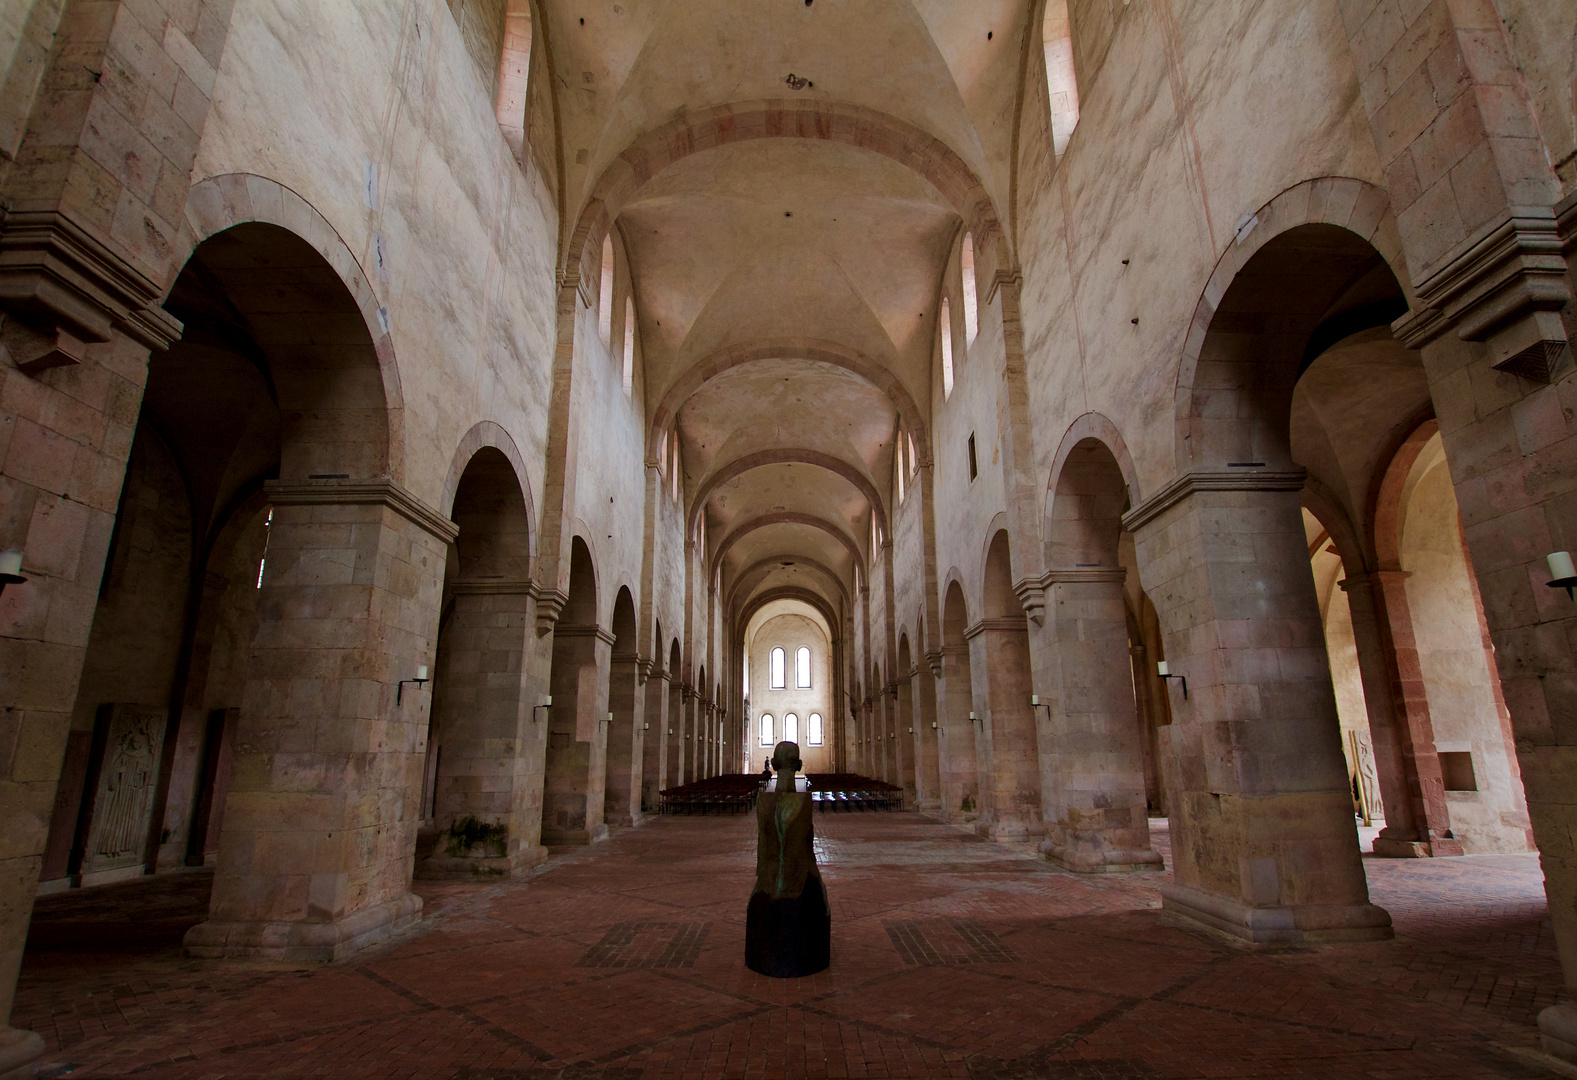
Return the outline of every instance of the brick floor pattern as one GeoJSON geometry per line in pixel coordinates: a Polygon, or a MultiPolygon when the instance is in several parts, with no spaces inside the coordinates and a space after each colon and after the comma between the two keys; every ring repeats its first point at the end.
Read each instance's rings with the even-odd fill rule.
{"type": "Polygon", "coordinates": [[[210,878],[201,872],[40,899],[12,1022],[45,1035],[44,1075],[198,1080],[313,1077],[445,1080],[924,1077],[982,1080],[1185,1080],[1209,1077],[1409,1078],[1554,1077],[1538,1060],[1534,1015],[1554,1000],[1561,984],[1536,856],[1484,856],[1432,861],[1365,860],[1373,895],[1397,920],[1394,942],[1257,951],[1171,921],[1158,908],[1163,874],[1085,877],[916,814],[818,815],[818,854],[834,911],[834,954],[829,970],[802,980],[770,980],[743,968],[744,909],[755,866],[750,818],[664,818],[553,860],[526,881],[498,884],[417,883],[428,907],[421,924],[375,951],[329,966],[186,960],[175,945],[176,929],[201,917],[210,878]]]}

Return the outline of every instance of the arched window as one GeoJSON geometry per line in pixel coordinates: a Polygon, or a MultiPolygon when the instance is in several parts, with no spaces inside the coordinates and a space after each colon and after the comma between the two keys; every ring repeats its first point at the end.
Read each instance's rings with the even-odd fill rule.
{"type": "Polygon", "coordinates": [[[532,32],[529,0],[508,0],[505,18],[504,38],[500,58],[500,73],[496,106],[496,115],[501,131],[517,162],[525,162],[526,112],[532,32]]]}
{"type": "Polygon", "coordinates": [[[795,713],[790,712],[785,715],[784,722],[784,741],[798,742],[798,734],[797,730],[798,718],[795,713]]]}
{"type": "Polygon", "coordinates": [[[624,327],[622,357],[622,385],[627,396],[633,393],[633,378],[635,339],[635,315],[632,297],[627,296],[624,314],[624,327]]]}
{"type": "Polygon", "coordinates": [[[950,396],[954,383],[953,334],[949,300],[945,296],[942,300],[939,319],[939,331],[941,338],[942,368],[944,400],[950,396]]]}
{"type": "Polygon", "coordinates": [[[966,347],[972,344],[979,332],[978,295],[976,281],[974,252],[971,234],[965,232],[961,249],[961,269],[966,336],[966,347]]]}
{"type": "Polygon", "coordinates": [[[783,689],[786,685],[786,653],[782,647],[776,647],[771,650],[770,657],[770,688],[775,689],[783,689]]]}
{"type": "Polygon", "coordinates": [[[821,714],[812,712],[808,717],[808,743],[812,746],[822,746],[824,741],[823,726],[823,719],[821,714]]]}
{"type": "Polygon", "coordinates": [[[906,497],[906,488],[907,470],[905,466],[904,455],[905,443],[901,432],[895,450],[894,460],[898,501],[901,505],[906,497]]]}
{"type": "Polygon", "coordinates": [[[759,745],[763,747],[770,747],[774,745],[773,730],[773,718],[771,714],[765,712],[759,719],[759,745]]]}
{"type": "Polygon", "coordinates": [[[1050,116],[1054,156],[1060,160],[1079,119],[1079,101],[1074,61],[1072,32],[1067,0],[1048,0],[1043,17],[1043,38],[1050,106],[1050,116]]]}
{"type": "Polygon", "coordinates": [[[598,332],[604,346],[610,346],[612,325],[614,274],[614,251],[611,235],[605,237],[602,252],[600,286],[598,296],[598,332]]]}
{"type": "Polygon", "coordinates": [[[908,437],[909,471],[911,478],[918,470],[918,462],[913,434],[911,433],[908,437]]]}
{"type": "Polygon", "coordinates": [[[801,646],[796,652],[796,688],[801,689],[811,689],[811,654],[809,648],[801,646]]]}

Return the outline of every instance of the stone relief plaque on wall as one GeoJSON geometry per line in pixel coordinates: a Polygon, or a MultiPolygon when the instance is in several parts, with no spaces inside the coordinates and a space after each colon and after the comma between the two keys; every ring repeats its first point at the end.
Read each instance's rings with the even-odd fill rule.
{"type": "Polygon", "coordinates": [[[84,885],[141,871],[150,826],[159,757],[166,724],[165,710],[136,704],[110,704],[102,707],[100,721],[107,729],[82,866],[84,885]]]}

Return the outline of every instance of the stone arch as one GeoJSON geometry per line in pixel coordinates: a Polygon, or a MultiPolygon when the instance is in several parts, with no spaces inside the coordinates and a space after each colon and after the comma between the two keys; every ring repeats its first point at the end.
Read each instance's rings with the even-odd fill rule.
{"type": "MultiPolygon", "coordinates": [[[[202,243],[239,225],[270,224],[291,234],[313,250],[330,266],[356,307],[373,348],[382,389],[384,421],[387,426],[386,466],[389,477],[403,483],[405,458],[402,389],[387,313],[370,278],[335,228],[306,199],[273,179],[249,173],[233,173],[207,177],[190,188],[180,230],[173,246],[180,254],[171,264],[183,269],[202,243]]],[[[179,271],[164,287],[167,295],[178,278],[179,271]]]]}
{"type": "MultiPolygon", "coordinates": [[[[1138,505],[1143,497],[1138,484],[1138,473],[1120,430],[1114,422],[1100,412],[1088,412],[1075,419],[1065,432],[1048,474],[1042,517],[1044,538],[1049,548],[1052,538],[1057,488],[1070,456],[1077,448],[1090,439],[1102,444],[1115,462],[1125,488],[1129,506],[1138,505]]],[[[1058,563],[1048,552],[1047,565],[1054,566],[1058,563]]]]}
{"type": "MultiPolygon", "coordinates": [[[[1387,191],[1352,177],[1323,177],[1304,181],[1281,192],[1257,211],[1218,260],[1198,302],[1187,333],[1179,363],[1174,395],[1175,415],[1174,469],[1180,472],[1192,467],[1220,468],[1226,461],[1214,459],[1237,452],[1251,453],[1250,448],[1231,445],[1229,440],[1211,439],[1210,404],[1221,410],[1219,398],[1223,393],[1238,393],[1251,388],[1232,385],[1233,377],[1199,380],[1200,363],[1212,364],[1205,352],[1213,334],[1249,333],[1264,337],[1263,316],[1257,323],[1253,312],[1241,313],[1222,307],[1232,289],[1257,255],[1296,230],[1334,230],[1323,235],[1329,239],[1339,232],[1370,248],[1385,265],[1410,308],[1418,308],[1387,191]]],[[[1297,329],[1280,328],[1284,337],[1297,338],[1297,329]]]]}
{"type": "Polygon", "coordinates": [[[1421,422],[1408,433],[1392,453],[1375,486],[1369,538],[1378,570],[1401,570],[1401,536],[1406,484],[1416,462],[1430,440],[1439,430],[1438,422],[1432,417],[1421,422]]]}
{"type": "MultiPolygon", "coordinates": [[[[825,577],[834,587],[839,598],[846,604],[851,601],[847,588],[840,577],[829,567],[818,560],[800,555],[794,555],[795,562],[810,567],[825,577]]],[[[781,561],[782,556],[769,556],[752,564],[735,576],[733,585],[730,590],[730,601],[737,597],[739,584],[749,578],[754,572],[781,561]]]]}
{"type": "Polygon", "coordinates": [[[439,512],[447,516],[451,514],[461,478],[474,456],[484,448],[492,448],[502,455],[512,467],[523,499],[527,522],[531,525],[528,537],[528,555],[536,553],[536,523],[529,479],[523,458],[516,444],[505,428],[490,420],[483,420],[472,426],[460,440],[452,459],[439,504],[439,512]]]}
{"type": "Polygon", "coordinates": [[[864,557],[853,539],[834,523],[824,518],[796,512],[776,512],[758,517],[739,525],[717,545],[711,561],[711,570],[714,572],[733,545],[753,531],[776,524],[799,524],[817,528],[835,538],[850,554],[857,567],[864,557]]]}
{"type": "Polygon", "coordinates": [[[863,148],[905,165],[929,181],[954,208],[983,246],[991,245],[996,262],[1003,267],[1014,265],[1011,243],[989,194],[969,166],[946,144],[912,124],[868,107],[824,100],[757,99],[688,112],[643,134],[610,162],[592,188],[564,250],[563,269],[580,273],[588,265],[624,206],[654,177],[683,158],[736,142],[783,138],[821,140],[863,148]]]}
{"type": "Polygon", "coordinates": [[[891,370],[856,350],[835,342],[809,338],[792,338],[727,347],[688,367],[664,394],[653,413],[648,435],[647,457],[655,460],[659,456],[660,440],[667,426],[685,402],[708,382],[735,368],[754,363],[786,358],[803,359],[832,365],[860,377],[888,397],[914,437],[917,452],[923,465],[931,465],[928,429],[920,409],[903,384],[891,370]]]}
{"type": "Polygon", "coordinates": [[[1105,438],[1086,432],[1096,425],[1088,425],[1083,432],[1071,427],[1057,455],[1056,469],[1051,476],[1044,535],[1047,567],[1062,571],[1100,567],[1113,571],[1118,565],[1118,543],[1122,528],[1122,516],[1135,501],[1131,459],[1125,464],[1105,438]]]}
{"type": "Polygon", "coordinates": [[[979,814],[980,784],[976,727],[969,714],[974,711],[972,665],[966,631],[970,628],[969,607],[961,577],[955,569],[949,572],[943,589],[942,640],[942,663],[938,709],[941,737],[942,815],[947,821],[974,820],[979,814]]]}
{"type": "Polygon", "coordinates": [[[876,487],[860,468],[835,456],[804,448],[783,448],[760,451],[745,455],[712,472],[700,486],[692,502],[686,521],[685,535],[692,535],[707,499],[717,487],[753,469],[774,464],[807,464],[825,469],[847,480],[858,489],[872,507],[884,536],[888,533],[884,504],[876,487]]]}
{"type": "Polygon", "coordinates": [[[637,722],[638,702],[641,696],[637,633],[638,621],[633,587],[621,580],[614,599],[610,623],[613,638],[609,669],[603,818],[606,823],[627,827],[641,821],[641,742],[637,722]]]}

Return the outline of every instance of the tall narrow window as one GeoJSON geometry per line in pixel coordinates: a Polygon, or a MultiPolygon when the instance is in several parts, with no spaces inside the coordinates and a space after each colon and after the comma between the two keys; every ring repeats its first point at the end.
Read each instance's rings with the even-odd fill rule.
{"type": "Polygon", "coordinates": [[[770,688],[775,689],[783,689],[786,685],[786,653],[782,647],[774,647],[770,655],[770,688]]]}
{"type": "Polygon", "coordinates": [[[774,745],[773,732],[773,718],[771,714],[763,713],[759,720],[759,745],[763,747],[769,747],[774,745]]]}
{"type": "Polygon", "coordinates": [[[798,718],[795,713],[791,712],[785,715],[784,722],[784,732],[783,737],[785,741],[798,742],[798,718]]]}
{"type": "Polygon", "coordinates": [[[971,482],[978,476],[978,467],[975,435],[971,433],[968,438],[967,445],[968,469],[968,477],[971,482]]]}
{"type": "Polygon", "coordinates": [[[611,235],[605,237],[602,251],[600,287],[598,297],[599,310],[598,315],[598,332],[604,346],[610,346],[613,308],[614,264],[614,250],[611,235]]]}
{"type": "Polygon", "coordinates": [[[966,335],[966,347],[972,344],[979,332],[978,295],[976,287],[975,260],[971,234],[965,232],[961,250],[962,287],[966,335]]]}
{"type": "Polygon", "coordinates": [[[942,368],[944,399],[950,396],[954,383],[953,334],[949,300],[945,296],[942,300],[939,319],[939,332],[941,339],[942,368]]]}
{"type": "Polygon", "coordinates": [[[1079,120],[1079,101],[1074,61],[1072,32],[1067,0],[1048,0],[1043,17],[1043,42],[1046,64],[1054,156],[1060,159],[1079,120]]]}
{"type": "Polygon", "coordinates": [[[821,714],[812,712],[808,718],[808,741],[810,746],[822,746],[824,741],[823,726],[823,718],[821,714]]]}
{"type": "Polygon", "coordinates": [[[898,502],[902,504],[906,497],[906,471],[901,452],[895,454],[895,471],[898,502]]]}
{"type": "Polygon", "coordinates": [[[801,646],[796,650],[796,689],[811,689],[811,654],[809,648],[801,646]]]}
{"type": "Polygon", "coordinates": [[[500,59],[500,74],[496,108],[496,115],[501,131],[517,162],[525,161],[526,112],[532,32],[529,0],[508,0],[505,18],[504,38],[500,59]]]}
{"type": "Polygon", "coordinates": [[[681,457],[679,443],[679,438],[676,431],[673,443],[672,452],[671,477],[671,493],[674,501],[678,502],[680,498],[680,481],[681,457]]]}
{"type": "Polygon", "coordinates": [[[633,393],[633,378],[635,339],[635,314],[632,298],[627,296],[624,314],[624,328],[622,358],[622,385],[627,396],[633,393]]]}
{"type": "Polygon", "coordinates": [[[913,434],[911,433],[908,437],[909,472],[912,477],[918,470],[918,461],[913,434]]]}

